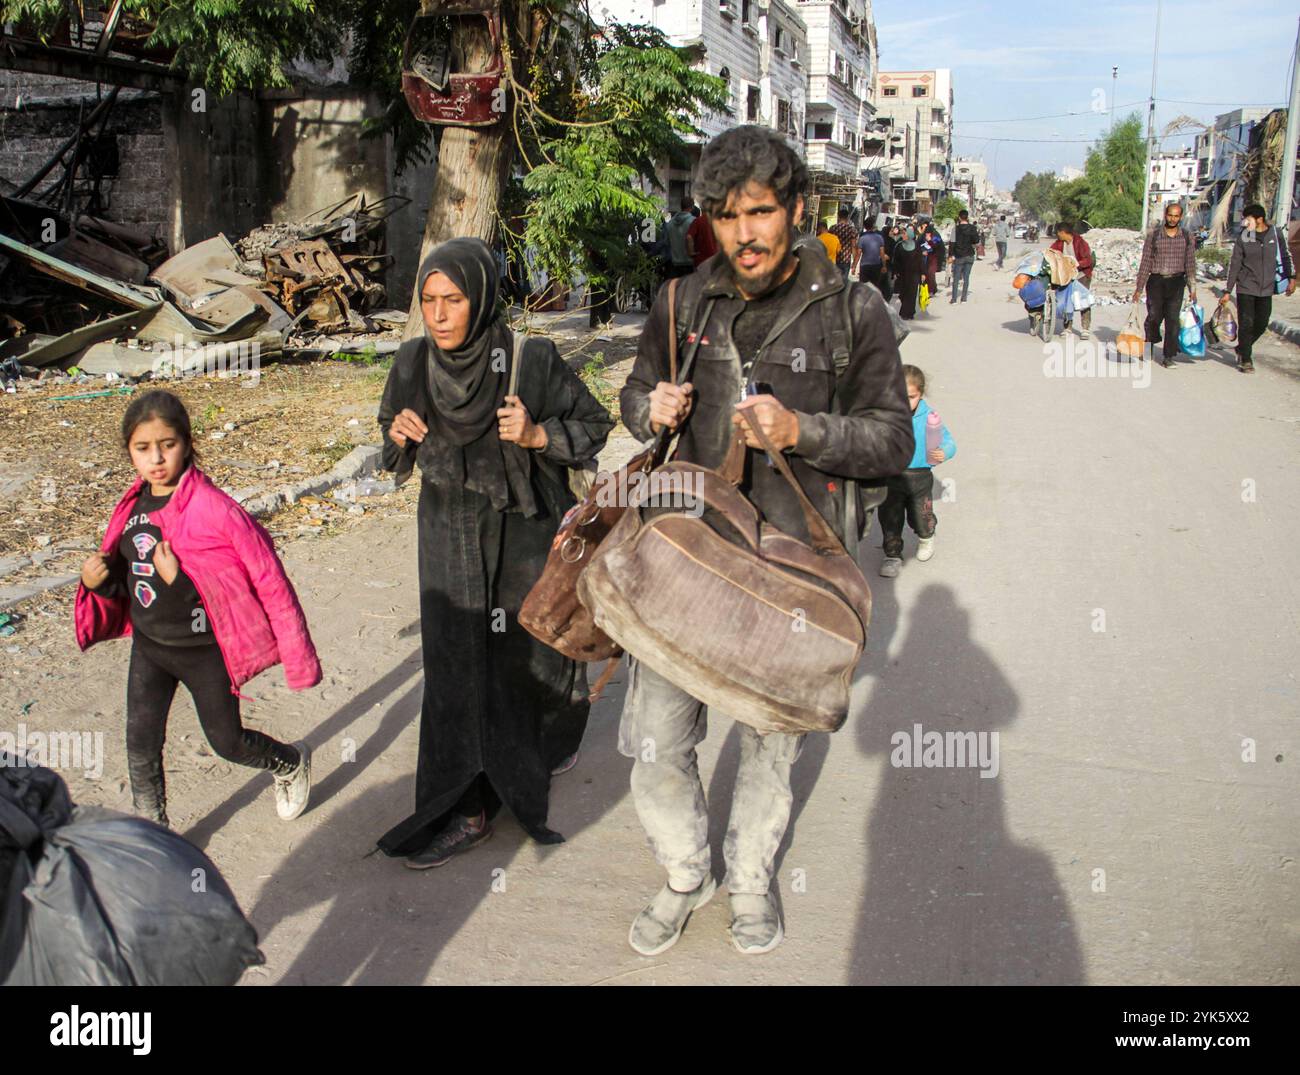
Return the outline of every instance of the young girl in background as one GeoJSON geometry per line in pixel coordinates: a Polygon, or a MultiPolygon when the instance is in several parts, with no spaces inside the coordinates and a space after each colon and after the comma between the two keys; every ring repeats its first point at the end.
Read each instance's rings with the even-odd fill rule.
{"type": "Polygon", "coordinates": [[[135,811],[168,826],[162,761],[167,717],[178,683],[188,688],[205,734],[214,751],[225,760],[272,772],[278,815],[290,821],[306,808],[310,785],[310,752],[305,743],[285,744],[241,725],[238,687],[269,667],[283,662],[288,686],[299,691],[321,682],[320,665],[299,603],[267,532],[198,468],[189,418],[182,402],[170,392],[153,389],[133,400],[122,423],[122,442],[139,476],[112,513],[101,550],[84,561],[75,606],[76,638],[82,651],[100,640],[132,636],[127,697],[128,765],[135,811]]]}

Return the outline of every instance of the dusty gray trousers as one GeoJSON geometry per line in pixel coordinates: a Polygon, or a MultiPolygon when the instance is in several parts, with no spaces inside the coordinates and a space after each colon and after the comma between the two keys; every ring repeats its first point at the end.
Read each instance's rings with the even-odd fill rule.
{"type": "MultiPolygon", "coordinates": [[[[629,655],[629,683],[619,731],[619,753],[634,759],[631,781],[632,798],[656,859],[667,871],[670,885],[679,892],[694,889],[710,873],[709,820],[704,790],[699,775],[696,747],[707,735],[706,707],[692,696],[629,655]]],[[[748,725],[736,722],[741,735],[741,754],[724,848],[727,873],[725,883],[730,893],[765,894],[769,890],[775,856],[789,820],[793,798],[790,783],[791,768],[801,749],[803,736],[777,733],[762,736],[748,725]]]]}

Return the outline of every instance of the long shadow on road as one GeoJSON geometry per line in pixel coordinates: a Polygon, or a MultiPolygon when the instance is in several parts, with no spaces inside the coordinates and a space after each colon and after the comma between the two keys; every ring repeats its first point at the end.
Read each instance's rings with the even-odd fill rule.
{"type": "MultiPolygon", "coordinates": [[[[1013,688],[984,650],[970,639],[969,616],[946,586],[927,585],[909,616],[908,635],[895,662],[886,662],[884,645],[872,647],[872,663],[881,673],[856,725],[859,750],[869,758],[886,758],[879,791],[867,817],[868,867],[849,971],[849,982],[867,984],[1067,984],[1084,982],[1082,959],[1065,895],[1045,853],[1017,841],[1007,827],[1001,782],[1007,774],[985,779],[978,767],[912,768],[893,764],[896,732],[959,732],[996,733],[1016,720],[1019,702],[1013,688]]],[[[887,635],[898,621],[898,606],[891,583],[876,588],[877,622],[887,635]]]]}
{"type": "MultiPolygon", "coordinates": [[[[406,806],[411,792],[412,776],[406,775],[371,788],[331,816],[327,825],[319,826],[279,867],[248,916],[264,939],[286,920],[305,914],[317,917],[303,946],[277,978],[278,984],[420,984],[428,980],[442,951],[489,895],[497,871],[506,869],[530,840],[505,808],[496,819],[493,837],[485,844],[435,870],[408,870],[401,860],[375,853],[375,839],[406,806]]],[[[564,813],[563,834],[569,841],[596,824],[627,792],[626,768],[601,763],[616,753],[615,742],[623,688],[611,689],[589,721],[578,767],[552,781],[551,817],[564,813]]],[[[401,729],[418,720],[422,690],[416,661],[417,686],[392,705],[376,735],[367,740],[367,752],[388,745],[401,729]]],[[[276,950],[268,951],[271,968],[277,968],[276,950]]],[[[544,857],[554,849],[540,848],[544,857]]]]}

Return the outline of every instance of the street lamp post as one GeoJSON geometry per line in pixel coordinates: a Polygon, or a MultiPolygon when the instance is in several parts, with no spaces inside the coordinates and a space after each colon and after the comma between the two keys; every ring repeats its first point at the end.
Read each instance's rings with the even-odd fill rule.
{"type": "Polygon", "coordinates": [[[1112,66],[1112,88],[1110,124],[1110,129],[1114,131],[1114,120],[1116,93],[1118,66],[1112,66]]]}
{"type": "Polygon", "coordinates": [[[1157,0],[1157,17],[1155,43],[1153,51],[1152,82],[1149,102],[1143,192],[1143,199],[1141,223],[1141,232],[1145,234],[1149,220],[1150,203],[1149,192],[1154,133],[1155,98],[1159,41],[1162,5],[1161,0],[1157,0]]]}

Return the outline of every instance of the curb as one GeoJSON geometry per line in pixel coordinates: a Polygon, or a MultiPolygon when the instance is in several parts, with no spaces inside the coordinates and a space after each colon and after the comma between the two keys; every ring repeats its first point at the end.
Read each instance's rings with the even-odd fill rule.
{"type": "MultiPolygon", "coordinates": [[[[356,447],[329,471],[280,488],[271,493],[240,503],[253,516],[264,516],[305,496],[318,495],[346,482],[373,474],[377,471],[382,449],[374,444],[356,447]]],[[[6,610],[32,597],[78,583],[81,575],[39,578],[18,586],[0,587],[0,611],[6,610]]],[[[3,562],[7,573],[32,563],[38,564],[54,555],[39,552],[3,562]]],[[[80,542],[63,542],[53,548],[60,549],[64,546],[75,547],[80,542]]]]}
{"type": "Polygon", "coordinates": [[[1300,324],[1279,318],[1274,317],[1269,320],[1268,329],[1292,344],[1300,345],[1300,324]]]}
{"type": "Polygon", "coordinates": [[[317,496],[348,481],[371,475],[377,471],[382,448],[375,445],[364,445],[355,448],[329,471],[279,488],[273,492],[245,501],[235,498],[248,513],[256,517],[269,514],[306,496],[317,496]]]}

